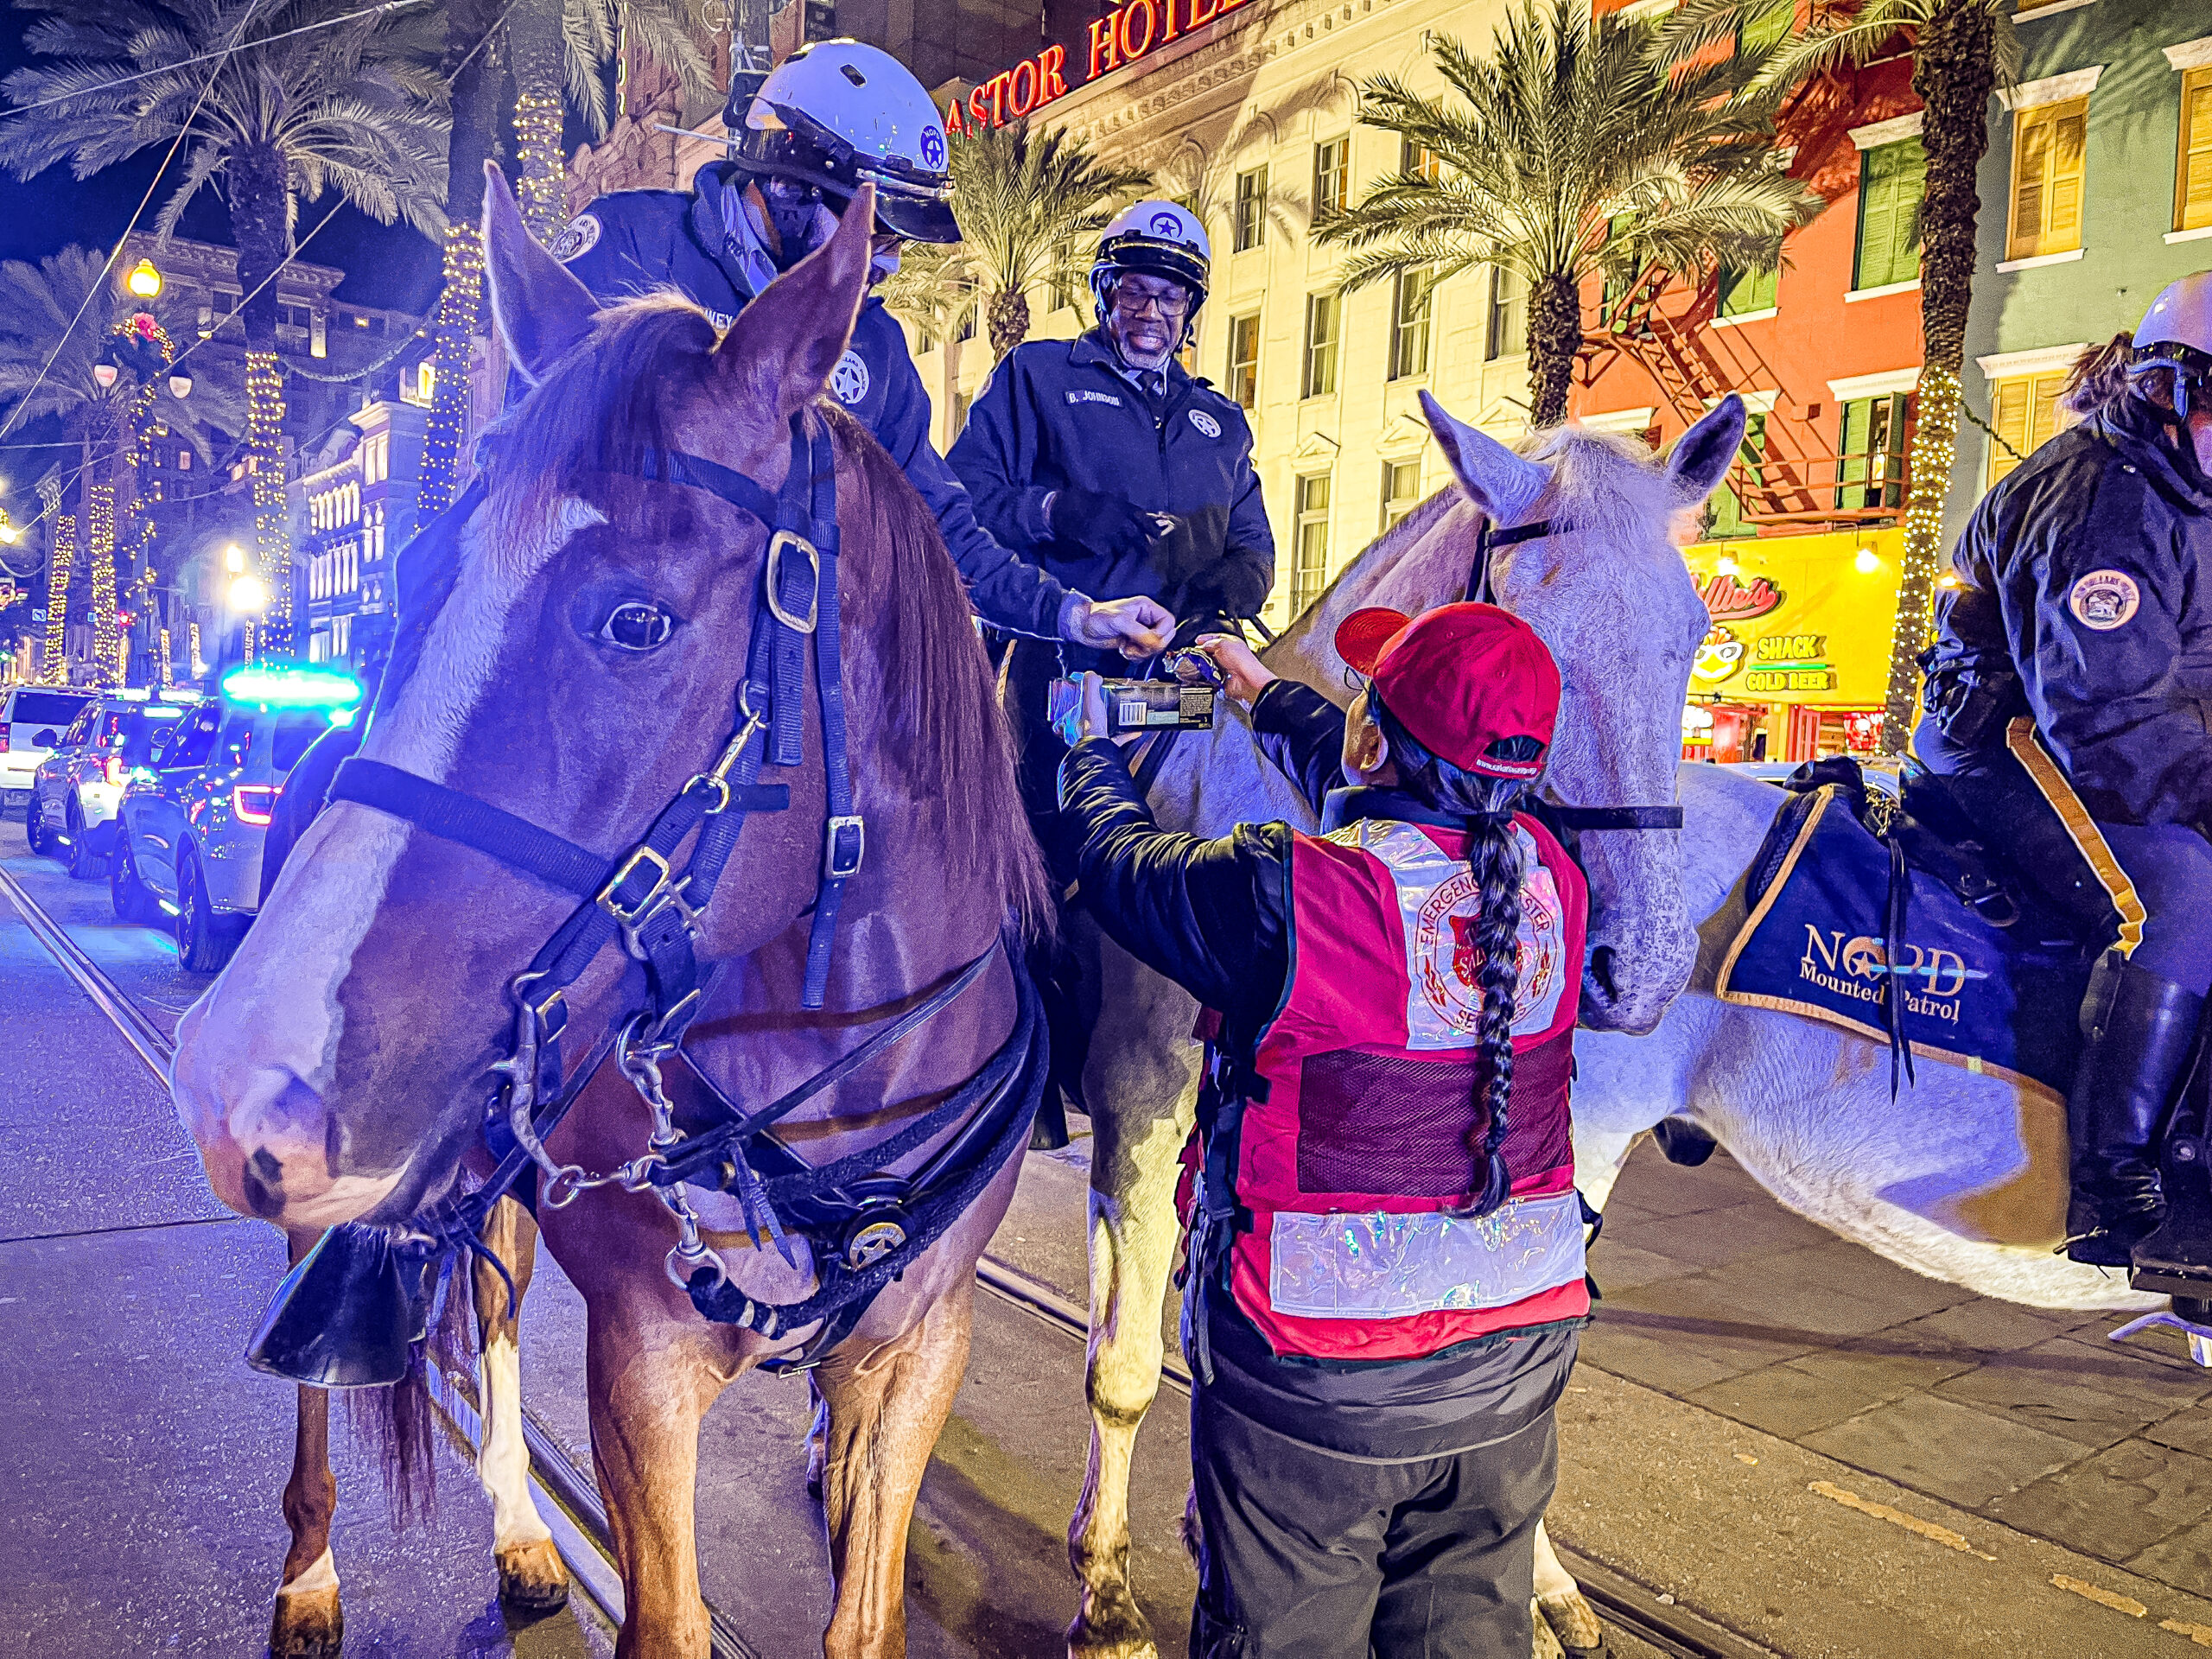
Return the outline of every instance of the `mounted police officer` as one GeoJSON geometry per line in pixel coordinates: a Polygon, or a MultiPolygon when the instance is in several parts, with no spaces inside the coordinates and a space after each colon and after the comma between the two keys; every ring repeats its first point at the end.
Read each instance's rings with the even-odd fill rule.
{"type": "Polygon", "coordinates": [[[1410,620],[1390,610],[1357,611],[1338,627],[1337,650],[1367,683],[1347,712],[1303,685],[1273,678],[1239,640],[1201,639],[1271,756],[1321,808],[1325,834],[1313,837],[1275,822],[1211,841],[1159,830],[1106,729],[1096,677],[1069,724],[1060,782],[1088,906],[1125,949],[1198,996],[1214,1022],[1192,1197],[1183,1336],[1194,1370],[1192,1440],[1202,1558],[1191,1653],[1484,1659],[1529,1651],[1534,1534],[1556,1478],[1555,1402],[1566,1386],[1589,1304],[1567,1111],[1587,900],[1580,874],[1557,840],[1515,805],[1541,775],[1560,696],[1558,668],[1528,625],[1493,606],[1456,603],[1410,620]]]}
{"type": "MultiPolygon", "coordinates": [[[[1253,438],[1242,407],[1185,372],[1175,357],[1191,337],[1210,282],[1210,244],[1196,217],[1170,201],[1142,200],[1117,215],[1103,232],[1090,276],[1097,326],[1077,340],[1025,342],[998,365],[949,454],[985,527],[1067,585],[1104,597],[1150,594],[1172,609],[1181,643],[1259,610],[1274,582],[1274,544],[1251,458],[1253,438]]],[[[1060,749],[1044,722],[1047,683],[1066,671],[1114,668],[1094,652],[1017,643],[1007,671],[1008,700],[1025,738],[1021,783],[1033,817],[1050,819],[1060,749]]]]}
{"type": "MultiPolygon", "coordinates": [[[[878,271],[893,270],[901,241],[957,242],[945,133],[926,92],[893,57],[850,39],[804,45],[765,78],[737,76],[723,122],[733,133],[730,159],[701,168],[690,193],[634,189],[598,198],[561,232],[553,251],[595,295],[607,302],[674,285],[725,326],[776,276],[821,244],[863,181],[875,184],[878,271]]],[[[930,403],[898,324],[871,295],[830,381],[832,393],[869,428],[930,505],[976,610],[988,623],[1017,634],[1142,656],[1162,648],[1171,613],[1135,588],[1099,601],[1012,553],[978,524],[967,493],[929,441],[930,403]]]]}
{"type": "Polygon", "coordinates": [[[1939,599],[1936,642],[1924,657],[1928,717],[1915,737],[1920,760],[1942,776],[1993,845],[2008,851],[2062,906],[2110,931],[2120,918],[2120,944],[2100,961],[2082,1013],[2085,1044],[2069,1103],[2073,1185],[2066,1250],[2077,1262],[2139,1268],[2164,1208],[2157,1161],[2161,1122],[2187,1068],[2212,980],[2212,270],[2183,279],[2159,294],[2136,333],[2084,357],[2067,391],[2082,423],[2045,443],[1983,498],[1952,555],[1959,585],[1939,599]],[[2044,798],[2088,820],[2060,836],[2044,798]],[[2056,790],[2036,778],[2055,762],[2056,790]]]}

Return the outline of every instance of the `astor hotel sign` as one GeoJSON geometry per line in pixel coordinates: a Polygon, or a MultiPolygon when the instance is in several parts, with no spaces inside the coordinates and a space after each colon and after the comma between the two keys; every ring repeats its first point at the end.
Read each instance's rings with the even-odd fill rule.
{"type": "MultiPolygon", "coordinates": [[[[1248,0],[1127,0],[1122,4],[1090,21],[1077,51],[1083,67],[1077,86],[1140,61],[1154,51],[1210,25],[1248,0]]],[[[1003,124],[1034,113],[1069,92],[1070,54],[1067,46],[1057,44],[975,86],[964,100],[956,100],[945,109],[945,128],[952,135],[1003,124]]]]}

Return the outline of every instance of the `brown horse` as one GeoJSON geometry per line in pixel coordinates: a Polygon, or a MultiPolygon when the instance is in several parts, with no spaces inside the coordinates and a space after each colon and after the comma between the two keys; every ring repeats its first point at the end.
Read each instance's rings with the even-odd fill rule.
{"type": "MultiPolygon", "coordinates": [[[[1042,912],[1043,876],[1014,790],[1010,744],[957,575],[920,501],[884,452],[820,395],[847,344],[866,282],[873,199],[864,189],[830,244],[753,302],[722,339],[697,308],[666,296],[603,310],[525,232],[505,183],[490,175],[485,221],[491,284],[502,336],[534,389],[502,424],[485,499],[461,534],[457,567],[410,674],[385,690],[360,754],[578,842],[608,867],[726,750],[771,537],[754,514],[652,466],[656,454],[777,492],[792,462],[795,416],[828,428],[842,543],[842,678],[853,805],[867,824],[866,858],[847,884],[823,1012],[802,1012],[809,932],[831,817],[822,721],[807,719],[799,762],[762,775],[789,788],[789,809],[747,822],[715,901],[696,918],[696,950],[709,976],[686,1052],[698,1078],[747,1110],[779,1096],[984,964],[928,1024],[808,1102],[778,1132],[813,1165],[867,1152],[976,1076],[1015,1030],[1025,1005],[1004,929],[1042,912]]],[[[359,1219],[396,1228],[454,1192],[464,1161],[483,1172],[482,1113],[516,1019],[501,992],[575,907],[572,897],[467,845],[350,798],[344,792],[307,832],[238,956],[181,1028],[174,1092],[219,1198],[292,1229],[359,1219]]],[[[764,1359],[798,1352],[812,1326],[769,1336],[703,1319],[664,1268],[679,1230],[653,1191],[605,1185],[559,1206],[542,1195],[548,1245],[587,1299],[594,1452],[626,1599],[621,1655],[706,1655],[710,1637],[696,1563],[693,1490],[700,1418],[726,1384],[764,1359]]],[[[1010,1199],[1019,1161],[1008,1160],[936,1243],[910,1259],[814,1372],[829,1414],[825,1497],[836,1599],[824,1650],[842,1656],[901,1650],[906,1534],[921,1475],[965,1365],[976,1261],[1010,1199]]],[[[820,1243],[796,1230],[788,1265],[734,1199],[690,1186],[711,1260],[745,1297],[789,1304],[816,1285],[820,1243]]],[[[644,1154],[650,1122],[644,1096],[607,1067],[549,1140],[551,1156],[602,1171],[644,1154]]],[[[610,951],[568,987],[569,1025],[580,1050],[639,1007],[637,964],[610,951]]],[[[956,1126],[887,1162],[906,1175],[959,1131],[956,1126]]]]}

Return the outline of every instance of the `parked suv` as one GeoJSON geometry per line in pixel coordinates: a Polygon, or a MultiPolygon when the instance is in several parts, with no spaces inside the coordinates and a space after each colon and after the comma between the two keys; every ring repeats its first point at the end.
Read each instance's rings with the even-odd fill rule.
{"type": "Polygon", "coordinates": [[[121,830],[109,868],[114,912],[124,920],[158,922],[163,913],[173,918],[181,962],[191,972],[214,973],[225,963],[259,906],[263,842],[285,778],[314,739],[334,725],[350,724],[363,695],[359,682],[340,670],[298,664],[238,668],[224,677],[219,691],[176,721],[146,766],[134,770],[119,804],[121,830]]]}
{"type": "Polygon", "coordinates": [[[17,806],[28,800],[35,770],[87,704],[97,698],[95,692],[62,688],[19,685],[0,688],[0,805],[17,806]]]}
{"type": "Polygon", "coordinates": [[[73,724],[35,772],[23,818],[32,852],[61,858],[74,878],[89,880],[99,875],[116,835],[115,809],[132,767],[147,766],[152,756],[155,739],[199,701],[197,694],[168,692],[157,698],[143,690],[109,695],[86,702],[73,724]]]}

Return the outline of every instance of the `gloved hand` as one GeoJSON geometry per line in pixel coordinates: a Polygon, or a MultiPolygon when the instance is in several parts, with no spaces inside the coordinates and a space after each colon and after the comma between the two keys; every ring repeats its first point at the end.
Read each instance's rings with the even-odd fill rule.
{"type": "Polygon", "coordinates": [[[1094,552],[1116,558],[1140,556],[1147,551],[1160,528],[1157,519],[1122,498],[1077,488],[1063,488],[1055,492],[1047,515],[1048,526],[1056,540],[1076,543],[1094,552]]]}
{"type": "Polygon", "coordinates": [[[1175,628],[1173,615],[1150,597],[1138,596],[1116,601],[1072,602],[1063,620],[1063,636],[1073,643],[1097,649],[1118,648],[1123,657],[1133,660],[1157,654],[1168,646],[1175,628]]]}

